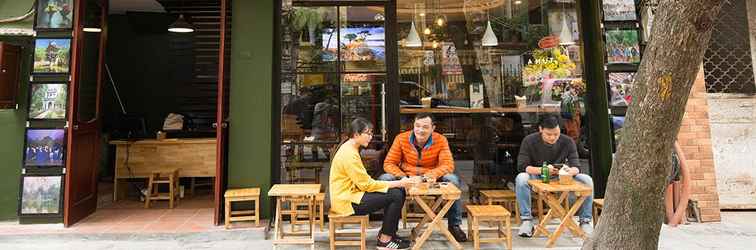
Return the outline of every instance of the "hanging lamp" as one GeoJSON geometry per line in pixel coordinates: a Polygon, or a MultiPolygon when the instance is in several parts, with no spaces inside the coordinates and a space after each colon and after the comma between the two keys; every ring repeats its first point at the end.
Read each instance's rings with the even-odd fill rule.
{"type": "Polygon", "coordinates": [[[574,39],[573,41],[572,33],[567,24],[566,15],[567,15],[566,11],[563,10],[562,15],[562,20],[561,29],[559,37],[560,41],[559,45],[570,45],[575,44],[574,39]]]}
{"type": "Polygon", "coordinates": [[[416,15],[417,5],[415,5],[413,11],[413,13],[411,25],[409,33],[405,40],[404,46],[407,47],[420,47],[422,46],[422,42],[416,28],[414,19],[416,15]]]}
{"type": "MultiPolygon", "coordinates": [[[[189,33],[194,32],[194,28],[193,27],[190,23],[186,21],[183,15],[184,14],[180,14],[178,19],[175,22],[168,26],[168,30],[169,32],[180,33],[189,33]]],[[[181,3],[181,7],[184,7],[184,4],[182,0],[181,3]]]]}
{"type": "Polygon", "coordinates": [[[422,46],[422,42],[418,33],[415,26],[415,22],[413,21],[412,20],[410,31],[405,41],[405,47],[420,47],[422,46]]]}
{"type": "Polygon", "coordinates": [[[481,41],[482,46],[498,46],[498,40],[492,29],[491,23],[490,22],[490,18],[487,13],[487,26],[483,37],[481,41]]]}
{"type": "Polygon", "coordinates": [[[170,32],[179,33],[189,33],[194,32],[194,30],[193,26],[184,19],[183,14],[180,14],[179,18],[173,23],[174,24],[169,25],[168,31],[170,32]]]}

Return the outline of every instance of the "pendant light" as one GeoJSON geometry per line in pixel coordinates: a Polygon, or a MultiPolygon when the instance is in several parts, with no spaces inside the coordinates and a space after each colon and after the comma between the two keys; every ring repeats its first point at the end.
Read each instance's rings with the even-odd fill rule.
{"type": "Polygon", "coordinates": [[[413,14],[412,18],[411,27],[409,33],[405,40],[404,46],[407,47],[420,47],[422,46],[422,42],[416,28],[414,18],[415,20],[416,5],[413,14]]]}
{"type": "Polygon", "coordinates": [[[180,33],[189,33],[194,32],[194,30],[193,26],[184,19],[183,14],[180,14],[179,18],[172,24],[169,26],[168,30],[169,32],[180,33]]]}
{"type": "Polygon", "coordinates": [[[572,36],[572,32],[569,27],[568,28],[566,17],[567,13],[563,8],[562,14],[562,18],[561,31],[559,37],[560,41],[560,45],[570,45],[574,44],[574,41],[572,36]]]}
{"type": "Polygon", "coordinates": [[[498,40],[492,29],[492,27],[490,21],[490,17],[488,17],[486,31],[485,29],[484,35],[481,42],[483,47],[484,46],[498,46],[498,40]]]}
{"type": "Polygon", "coordinates": [[[422,46],[422,42],[418,33],[415,26],[415,22],[413,21],[412,20],[410,31],[405,41],[405,47],[420,47],[422,46]]]}
{"type": "MultiPolygon", "coordinates": [[[[193,27],[190,23],[186,21],[182,13],[179,17],[173,24],[169,25],[168,30],[169,32],[180,33],[189,33],[194,32],[194,28],[193,27]]],[[[181,3],[181,7],[183,7],[183,0],[181,3]]]]}

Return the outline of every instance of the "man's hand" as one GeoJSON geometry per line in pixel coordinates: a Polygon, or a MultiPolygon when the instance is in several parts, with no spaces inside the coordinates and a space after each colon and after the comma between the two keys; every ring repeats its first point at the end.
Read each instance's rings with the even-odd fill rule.
{"type": "Polygon", "coordinates": [[[555,176],[558,175],[559,171],[560,170],[554,167],[552,166],[554,165],[548,165],[550,173],[551,176],[555,176]]]}
{"type": "Polygon", "coordinates": [[[569,174],[573,176],[577,175],[578,173],[579,175],[579,168],[575,167],[570,167],[568,173],[569,174]]]}
{"type": "Polygon", "coordinates": [[[426,182],[430,183],[434,183],[436,182],[436,178],[434,176],[427,174],[426,174],[422,177],[424,178],[426,182]]]}

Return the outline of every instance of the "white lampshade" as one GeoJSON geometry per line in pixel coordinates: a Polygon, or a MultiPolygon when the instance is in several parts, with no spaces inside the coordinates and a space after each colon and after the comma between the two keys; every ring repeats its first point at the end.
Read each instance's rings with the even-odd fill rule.
{"type": "Polygon", "coordinates": [[[411,24],[411,28],[409,33],[405,40],[405,42],[404,46],[407,47],[420,47],[422,46],[422,42],[418,33],[416,29],[414,21],[411,24]]]}
{"type": "Polygon", "coordinates": [[[483,37],[481,43],[482,41],[482,46],[497,46],[498,44],[498,40],[493,31],[491,26],[490,19],[487,23],[487,26],[483,37]]]}
{"type": "Polygon", "coordinates": [[[572,32],[569,28],[567,24],[566,15],[566,13],[563,13],[562,20],[561,31],[559,37],[560,41],[560,45],[569,45],[574,44],[574,41],[572,36],[572,32]]]}

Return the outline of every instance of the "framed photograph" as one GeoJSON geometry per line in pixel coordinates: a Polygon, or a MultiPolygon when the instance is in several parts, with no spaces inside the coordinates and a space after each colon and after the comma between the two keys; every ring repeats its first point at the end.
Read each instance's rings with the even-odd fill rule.
{"type": "Polygon", "coordinates": [[[65,138],[65,129],[34,129],[27,129],[26,134],[26,140],[24,150],[24,166],[51,167],[60,167],[64,166],[65,147],[66,143],[65,138]]]}
{"type": "Polygon", "coordinates": [[[74,7],[73,0],[37,0],[37,10],[35,22],[35,29],[38,30],[65,29],[72,29],[74,7]]]}
{"type": "Polygon", "coordinates": [[[69,73],[70,67],[71,39],[69,38],[37,38],[35,42],[34,61],[33,73],[40,73],[63,74],[69,73]]]}
{"type": "Polygon", "coordinates": [[[632,99],[630,95],[630,91],[636,72],[612,72],[607,74],[607,81],[609,89],[609,106],[624,107],[628,106],[632,99]]]}
{"type": "Polygon", "coordinates": [[[29,119],[34,120],[61,120],[66,118],[67,100],[68,92],[66,83],[35,83],[31,85],[29,108],[29,119]]]}
{"type": "Polygon", "coordinates": [[[21,177],[21,201],[19,205],[19,216],[38,215],[60,215],[62,211],[62,205],[63,175],[44,176],[40,175],[26,175],[21,177]]]}
{"type": "Polygon", "coordinates": [[[605,21],[632,21],[637,20],[636,8],[635,4],[635,0],[603,0],[603,12],[605,21]]]}
{"type": "Polygon", "coordinates": [[[639,38],[638,31],[634,29],[617,29],[613,30],[608,30],[605,32],[607,64],[636,64],[640,63],[641,57],[641,51],[639,45],[639,38]]]}

